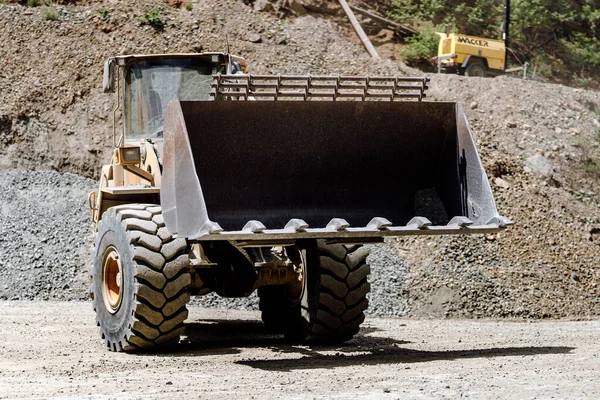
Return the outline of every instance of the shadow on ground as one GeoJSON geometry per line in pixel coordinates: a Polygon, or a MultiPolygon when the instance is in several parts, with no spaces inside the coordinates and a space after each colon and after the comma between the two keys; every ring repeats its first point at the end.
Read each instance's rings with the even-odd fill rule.
{"type": "Polygon", "coordinates": [[[445,360],[453,360],[473,358],[492,358],[499,357],[556,354],[564,354],[570,352],[576,348],[559,346],[547,347],[515,347],[463,350],[435,351],[424,351],[397,347],[391,346],[367,350],[365,345],[358,354],[349,354],[337,353],[333,355],[324,355],[317,352],[310,352],[300,357],[294,358],[266,360],[243,360],[235,363],[270,371],[289,371],[303,369],[326,368],[345,366],[415,363],[445,360]]]}
{"type": "Polygon", "coordinates": [[[254,359],[235,361],[239,364],[270,371],[289,371],[301,369],[309,369],[359,365],[398,364],[476,358],[487,358],[541,355],[570,353],[575,347],[557,346],[500,347],[495,348],[437,351],[416,350],[404,347],[412,342],[370,335],[381,330],[366,326],[352,341],[339,345],[318,345],[294,344],[285,340],[283,336],[266,332],[260,321],[250,320],[202,320],[186,324],[186,336],[182,342],[160,353],[177,357],[184,356],[209,356],[241,353],[241,349],[262,348],[270,350],[277,355],[273,358],[254,359]]]}

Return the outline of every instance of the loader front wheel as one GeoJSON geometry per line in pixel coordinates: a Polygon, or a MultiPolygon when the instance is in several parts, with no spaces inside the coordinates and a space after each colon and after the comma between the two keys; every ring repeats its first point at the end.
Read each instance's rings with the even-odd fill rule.
{"type": "Polygon", "coordinates": [[[368,306],[367,294],[371,288],[367,280],[371,268],[365,261],[369,253],[367,248],[360,246],[348,246],[340,244],[327,244],[322,240],[312,240],[297,244],[304,270],[303,288],[295,304],[282,287],[265,287],[260,295],[263,320],[267,328],[284,331],[286,339],[294,341],[303,341],[337,343],[351,339],[358,331],[365,317],[364,312],[368,306]]]}
{"type": "Polygon", "coordinates": [[[190,301],[186,288],[192,282],[187,268],[189,264],[186,239],[175,239],[167,231],[162,218],[160,206],[144,204],[131,204],[111,208],[105,212],[99,222],[92,271],[91,295],[97,323],[103,339],[110,351],[135,351],[178,342],[183,330],[183,323],[188,314],[186,304],[190,301]]]}

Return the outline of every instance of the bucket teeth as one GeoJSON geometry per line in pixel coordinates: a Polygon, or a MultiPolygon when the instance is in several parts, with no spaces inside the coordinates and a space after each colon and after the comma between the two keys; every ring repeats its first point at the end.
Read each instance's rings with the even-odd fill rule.
{"type": "Polygon", "coordinates": [[[415,227],[419,229],[423,229],[428,227],[432,225],[432,222],[428,219],[424,217],[414,217],[408,222],[407,226],[410,227],[415,227]]]}
{"type": "Polygon", "coordinates": [[[218,223],[210,221],[207,221],[203,227],[204,230],[205,228],[207,232],[211,234],[215,233],[219,233],[223,231],[223,229],[218,223]]]}
{"type": "Polygon", "coordinates": [[[339,218],[334,218],[327,224],[326,228],[331,229],[333,229],[337,231],[341,231],[344,230],[350,226],[350,225],[345,219],[339,218]]]}
{"type": "Polygon", "coordinates": [[[514,224],[514,222],[508,218],[503,216],[498,217],[504,221],[504,224],[500,226],[502,227],[506,227],[514,224]]]}
{"type": "Polygon", "coordinates": [[[501,216],[494,216],[485,224],[488,225],[497,225],[502,228],[513,224],[513,222],[509,219],[505,217],[501,216]]]}
{"type": "Polygon", "coordinates": [[[388,219],[381,217],[375,217],[367,224],[367,228],[370,229],[385,229],[393,224],[388,219]]]}
{"type": "Polygon", "coordinates": [[[297,232],[299,231],[303,231],[307,229],[309,225],[303,220],[301,219],[292,219],[285,225],[284,229],[290,229],[290,228],[297,232]]]}
{"type": "Polygon", "coordinates": [[[455,216],[449,221],[447,225],[449,226],[453,226],[466,227],[473,224],[473,221],[466,217],[462,216],[455,216]]]}
{"type": "Polygon", "coordinates": [[[263,232],[266,228],[266,227],[262,222],[255,220],[251,220],[246,223],[242,229],[243,232],[254,233],[259,233],[263,232]]]}

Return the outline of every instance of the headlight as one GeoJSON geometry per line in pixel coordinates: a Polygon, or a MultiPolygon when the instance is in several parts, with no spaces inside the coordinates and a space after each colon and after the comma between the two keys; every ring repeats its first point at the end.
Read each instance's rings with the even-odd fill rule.
{"type": "Polygon", "coordinates": [[[140,152],[140,147],[129,147],[127,148],[119,148],[120,158],[120,162],[123,164],[139,164],[141,159],[140,152]]]}

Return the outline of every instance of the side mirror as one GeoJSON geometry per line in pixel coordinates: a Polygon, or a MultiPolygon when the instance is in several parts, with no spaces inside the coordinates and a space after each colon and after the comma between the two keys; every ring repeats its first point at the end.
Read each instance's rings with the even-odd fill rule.
{"type": "Polygon", "coordinates": [[[244,74],[242,67],[240,63],[236,61],[235,61],[231,63],[232,74],[234,75],[239,74],[244,74]]]}
{"type": "Polygon", "coordinates": [[[116,79],[115,74],[115,70],[116,62],[114,58],[111,58],[106,61],[104,65],[103,82],[103,88],[104,92],[113,92],[115,88],[115,83],[116,79]]]}

